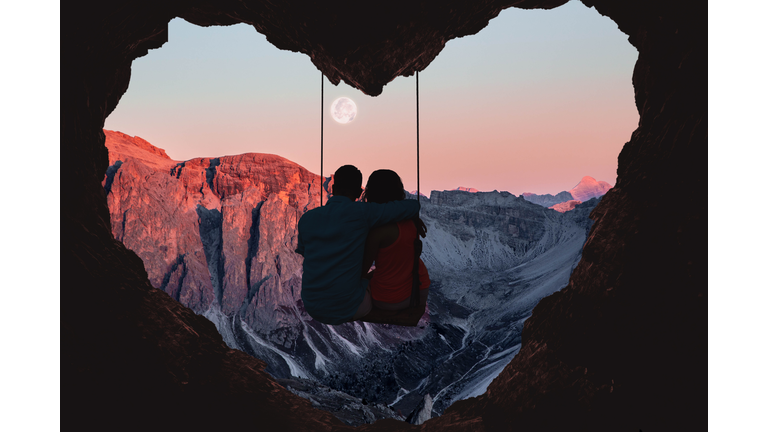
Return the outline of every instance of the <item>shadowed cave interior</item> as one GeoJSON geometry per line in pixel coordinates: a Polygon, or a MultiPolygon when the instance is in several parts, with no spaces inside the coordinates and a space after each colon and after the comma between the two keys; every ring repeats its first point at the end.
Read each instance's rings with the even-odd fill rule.
{"type": "MultiPolygon", "coordinates": [[[[225,346],[213,325],[150,286],[141,260],[112,237],[102,181],[107,168],[103,123],[128,87],[131,60],[166,41],[168,20],[178,16],[201,26],[249,22],[279,48],[306,53],[332,82],[344,81],[372,96],[394,77],[423,70],[451,38],[476,33],[505,6],[551,8],[563,1],[386,3],[374,21],[344,2],[320,6],[286,2],[153,3],[80,4],[76,19],[62,26],[62,165],[67,167],[74,185],[62,192],[62,286],[75,286],[62,309],[62,381],[78,402],[63,417],[89,428],[118,423],[117,427],[137,427],[152,419],[157,426],[200,428],[259,424],[269,429],[310,430],[346,430],[338,420],[277,386],[262,370],[264,363],[225,346]],[[332,23],[356,18],[363,38],[353,41],[336,37],[332,23]]],[[[641,122],[619,157],[619,180],[591,215],[595,221],[580,262],[566,288],[542,301],[525,324],[522,350],[482,396],[454,404],[441,416],[422,425],[422,429],[450,430],[649,429],[672,430],[706,423],[706,190],[697,185],[706,175],[707,112],[706,89],[706,8],[686,2],[631,2],[620,5],[583,1],[618,23],[640,53],[632,80],[641,122]]],[[[365,430],[417,429],[392,420],[357,428],[365,430]]]]}

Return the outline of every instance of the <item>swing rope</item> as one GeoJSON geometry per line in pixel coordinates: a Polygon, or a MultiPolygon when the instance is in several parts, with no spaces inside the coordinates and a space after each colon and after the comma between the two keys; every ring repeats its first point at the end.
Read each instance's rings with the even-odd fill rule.
{"type": "MultiPolygon", "coordinates": [[[[410,302],[410,308],[418,308],[420,304],[420,288],[419,261],[423,246],[418,234],[414,240],[414,255],[412,271],[412,286],[410,302]]],[[[420,176],[419,145],[419,92],[418,69],[416,72],[416,120],[417,144],[416,148],[417,152],[417,199],[420,205],[420,176]]],[[[414,218],[414,223],[417,227],[418,232],[418,225],[414,218]]]]}
{"type": "Polygon", "coordinates": [[[420,204],[420,165],[419,136],[419,88],[418,69],[416,72],[416,121],[417,143],[416,149],[417,155],[417,199],[420,204]]]}
{"type": "Polygon", "coordinates": [[[324,76],[321,70],[321,137],[320,174],[321,178],[320,191],[320,206],[323,207],[323,190],[324,186],[323,167],[323,125],[324,97],[323,90],[324,76]]]}
{"type": "MultiPolygon", "coordinates": [[[[417,175],[417,199],[420,204],[420,154],[419,111],[419,86],[418,71],[416,71],[416,143],[417,175]]],[[[324,123],[323,119],[324,115],[324,76],[321,70],[321,132],[320,136],[321,140],[320,159],[320,175],[321,179],[320,192],[320,206],[323,206],[323,191],[324,187],[323,166],[323,159],[324,155],[323,140],[324,135],[323,130],[324,123]]]]}

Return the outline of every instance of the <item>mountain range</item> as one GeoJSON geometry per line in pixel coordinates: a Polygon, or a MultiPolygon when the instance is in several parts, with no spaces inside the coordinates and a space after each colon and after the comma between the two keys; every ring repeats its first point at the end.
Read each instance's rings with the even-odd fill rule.
{"type": "MultiPolygon", "coordinates": [[[[280,156],[254,153],[174,162],[165,152],[140,138],[105,130],[110,166],[104,179],[114,236],[141,257],[152,285],[214,323],[227,345],[265,361],[268,372],[288,385],[295,393],[310,398],[326,409],[339,403],[323,403],[308,390],[322,386],[350,395],[344,412],[358,410],[358,417],[337,416],[350,424],[386,417],[402,418],[430,404],[432,413],[412,417],[439,415],[454,401],[481,394],[520,348],[522,326],[539,300],[563,288],[579,259],[591,222],[588,217],[598,198],[573,206],[573,210],[562,214],[506,192],[432,191],[429,198],[423,197],[421,216],[429,228],[422,256],[432,279],[428,312],[416,328],[361,323],[327,326],[312,320],[304,310],[300,295],[302,258],[295,253],[297,220],[309,209],[319,205],[320,177],[280,156]]],[[[582,198],[604,186],[583,181],[574,189],[582,198]]]]}
{"type": "Polygon", "coordinates": [[[598,181],[592,177],[588,176],[584,176],[578,184],[568,191],[563,191],[555,195],[547,194],[540,195],[526,192],[520,195],[529,201],[561,212],[572,210],[576,205],[593,198],[599,198],[612,188],[612,185],[604,181],[598,181]]]}

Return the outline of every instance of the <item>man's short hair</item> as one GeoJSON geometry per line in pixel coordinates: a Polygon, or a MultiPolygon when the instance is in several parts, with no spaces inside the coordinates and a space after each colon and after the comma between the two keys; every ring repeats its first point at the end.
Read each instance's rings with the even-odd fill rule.
{"type": "Polygon", "coordinates": [[[335,172],[332,189],[334,195],[344,196],[352,194],[359,194],[362,187],[362,174],[359,169],[352,165],[344,165],[335,172]]]}

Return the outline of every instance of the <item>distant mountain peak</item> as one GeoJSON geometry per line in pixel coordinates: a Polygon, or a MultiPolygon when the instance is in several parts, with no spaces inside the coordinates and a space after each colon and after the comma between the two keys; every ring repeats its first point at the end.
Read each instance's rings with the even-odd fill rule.
{"type": "Polygon", "coordinates": [[[474,193],[476,193],[480,191],[474,188],[463,187],[459,186],[459,187],[454,190],[469,192],[474,193]]]}
{"type": "MultiPolygon", "coordinates": [[[[417,194],[417,190],[412,190],[414,191],[409,191],[410,194],[414,196],[418,195],[417,194]]],[[[419,195],[423,196],[421,197],[429,198],[428,196],[423,193],[419,192],[419,195]]]]}
{"type": "Polygon", "coordinates": [[[583,184],[582,183],[586,184],[593,183],[597,183],[597,180],[594,178],[590,176],[585,176],[580,180],[579,184],[583,184]]]}
{"type": "Polygon", "coordinates": [[[584,202],[603,195],[613,186],[604,181],[599,181],[590,176],[584,176],[578,184],[572,189],[568,191],[563,191],[555,195],[548,194],[540,195],[533,193],[525,192],[520,195],[530,202],[563,212],[572,210],[577,203],[584,202]]]}
{"type": "Polygon", "coordinates": [[[592,198],[599,197],[603,195],[612,188],[612,185],[604,181],[599,181],[590,176],[584,176],[578,184],[572,189],[568,191],[573,197],[576,200],[584,202],[592,198]]]}

